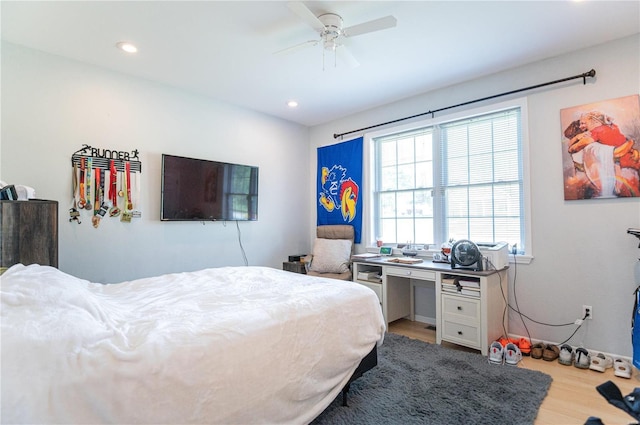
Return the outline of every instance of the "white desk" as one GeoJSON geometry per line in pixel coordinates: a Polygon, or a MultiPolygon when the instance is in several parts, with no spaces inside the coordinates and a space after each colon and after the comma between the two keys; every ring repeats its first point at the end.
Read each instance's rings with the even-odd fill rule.
{"type": "Polygon", "coordinates": [[[446,341],[480,350],[483,355],[487,355],[489,345],[508,332],[507,314],[503,314],[506,307],[505,301],[508,297],[507,269],[479,272],[458,268],[452,269],[449,264],[435,263],[429,260],[409,265],[389,262],[387,257],[363,260],[353,260],[353,280],[372,289],[377,294],[387,324],[401,318],[415,319],[415,309],[414,290],[416,286],[434,285],[436,301],[436,343],[446,341]],[[445,282],[449,279],[463,280],[477,283],[477,290],[469,291],[470,295],[451,291],[445,282]],[[380,281],[358,279],[359,272],[377,272],[380,276],[380,281]]]}

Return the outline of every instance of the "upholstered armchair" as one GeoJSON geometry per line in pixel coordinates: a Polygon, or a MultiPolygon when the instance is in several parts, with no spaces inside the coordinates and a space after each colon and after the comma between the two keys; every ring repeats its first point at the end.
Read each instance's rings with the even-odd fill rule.
{"type": "Polygon", "coordinates": [[[355,234],[353,226],[349,225],[322,225],[317,227],[317,235],[313,249],[313,254],[307,257],[305,262],[308,275],[325,277],[344,280],[352,280],[351,261],[351,256],[354,251],[354,238],[355,234]]]}

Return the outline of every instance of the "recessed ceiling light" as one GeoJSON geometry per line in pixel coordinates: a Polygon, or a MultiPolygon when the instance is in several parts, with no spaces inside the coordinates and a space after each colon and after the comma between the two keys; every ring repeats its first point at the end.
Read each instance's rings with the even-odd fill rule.
{"type": "Polygon", "coordinates": [[[294,100],[291,100],[287,102],[287,106],[289,106],[291,108],[296,108],[298,106],[298,102],[294,100]]]}
{"type": "Polygon", "coordinates": [[[137,51],[137,47],[131,43],[129,42],[121,41],[116,44],[116,47],[128,53],[136,53],[137,51]]]}

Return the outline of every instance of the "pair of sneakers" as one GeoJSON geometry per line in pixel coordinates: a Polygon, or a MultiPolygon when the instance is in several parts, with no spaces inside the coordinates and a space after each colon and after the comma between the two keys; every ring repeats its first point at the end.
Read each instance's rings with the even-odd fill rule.
{"type": "Polygon", "coordinates": [[[489,348],[488,361],[492,364],[500,364],[517,365],[522,358],[522,352],[516,344],[509,342],[504,346],[498,341],[493,341],[489,348]]]}
{"type": "Polygon", "coordinates": [[[504,336],[497,340],[504,348],[509,343],[515,344],[520,350],[521,354],[525,356],[529,356],[531,352],[531,345],[530,341],[524,338],[506,338],[504,336]]]}
{"type": "Polygon", "coordinates": [[[585,348],[579,347],[574,349],[574,348],[567,344],[562,344],[559,349],[558,358],[558,362],[563,365],[570,366],[572,365],[578,368],[582,369],[586,369],[590,367],[591,359],[590,353],[585,348]]]}

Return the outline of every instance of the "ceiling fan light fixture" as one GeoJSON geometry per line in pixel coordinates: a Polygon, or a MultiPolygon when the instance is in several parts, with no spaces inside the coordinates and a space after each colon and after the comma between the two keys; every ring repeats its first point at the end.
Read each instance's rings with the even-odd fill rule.
{"type": "Polygon", "coordinates": [[[325,13],[317,15],[301,1],[291,1],[287,3],[287,7],[312,29],[318,33],[319,37],[316,42],[312,41],[305,42],[280,51],[290,51],[299,47],[321,44],[322,48],[323,69],[324,71],[325,51],[333,52],[334,56],[334,68],[337,64],[336,58],[339,52],[341,57],[347,57],[349,63],[353,67],[360,65],[347,49],[343,39],[348,38],[395,27],[397,23],[396,17],[388,16],[372,20],[351,26],[345,28],[343,18],[339,15],[335,13],[325,13]]]}
{"type": "Polygon", "coordinates": [[[323,42],[323,46],[325,50],[331,51],[335,51],[338,46],[335,40],[326,40],[323,42]]]}
{"type": "Polygon", "coordinates": [[[135,45],[129,42],[123,41],[119,41],[121,42],[116,43],[116,47],[128,53],[136,53],[138,49],[135,45]]]}

